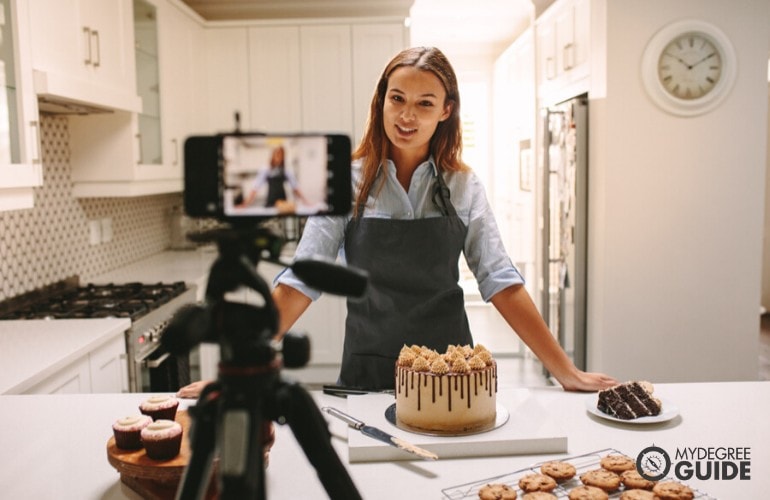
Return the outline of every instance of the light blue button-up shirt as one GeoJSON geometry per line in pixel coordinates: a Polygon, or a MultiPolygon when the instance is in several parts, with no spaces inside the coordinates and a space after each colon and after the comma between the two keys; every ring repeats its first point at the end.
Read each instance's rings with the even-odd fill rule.
{"type": "MultiPolygon", "coordinates": [[[[512,285],[525,283],[505,250],[497,225],[483,186],[474,172],[463,172],[448,172],[444,174],[444,179],[451,193],[451,201],[458,215],[468,229],[464,245],[464,254],[469,268],[476,278],[482,299],[488,301],[499,291],[512,285]]],[[[416,168],[407,193],[397,181],[395,165],[389,159],[378,174],[378,179],[371,190],[363,217],[398,219],[416,219],[443,216],[432,200],[437,170],[432,158],[416,168]],[[385,175],[385,183],[380,181],[385,175]]],[[[337,258],[345,264],[344,242],[347,225],[353,214],[345,216],[313,216],[308,219],[295,254],[295,259],[320,258],[333,261],[337,258]]],[[[291,286],[314,300],[321,296],[320,292],[305,285],[290,269],[286,269],[276,277],[275,282],[291,286]]],[[[352,182],[355,189],[362,174],[361,161],[354,161],[352,165],[352,182]]]]}

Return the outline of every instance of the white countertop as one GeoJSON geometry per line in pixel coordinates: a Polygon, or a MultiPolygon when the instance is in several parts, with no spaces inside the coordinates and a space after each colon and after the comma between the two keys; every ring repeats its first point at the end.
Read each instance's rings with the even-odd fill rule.
{"type": "MultiPolygon", "coordinates": [[[[658,384],[655,393],[679,407],[679,415],[669,422],[647,425],[619,424],[593,416],[586,411],[585,400],[596,396],[582,393],[567,393],[557,388],[501,389],[505,391],[527,391],[527,396],[534,398],[557,420],[568,437],[568,453],[556,455],[532,455],[463,459],[444,459],[433,462],[407,461],[347,464],[347,427],[342,422],[327,416],[334,446],[364,499],[441,499],[443,489],[514,472],[555,456],[565,458],[611,448],[635,457],[643,449],[653,443],[667,451],[676,464],[677,449],[703,447],[750,447],[750,480],[689,480],[685,482],[712,498],[724,500],[765,498],[770,488],[770,444],[767,419],[770,414],[770,382],[737,382],[733,383],[658,384]]],[[[118,474],[107,462],[106,443],[111,435],[110,424],[121,415],[132,413],[147,394],[120,395],[0,396],[0,464],[0,482],[3,486],[3,498],[134,499],[139,497],[120,483],[118,474]],[[23,432],[7,432],[18,428],[23,432]]],[[[295,498],[312,499],[328,498],[288,426],[277,426],[277,438],[266,475],[268,498],[279,499],[295,498]]],[[[346,399],[314,393],[317,404],[347,409],[346,399]]]]}
{"type": "Polygon", "coordinates": [[[204,289],[211,266],[218,254],[215,247],[208,246],[193,250],[177,251],[165,251],[117,269],[86,279],[87,282],[100,283],[115,283],[140,282],[150,283],[183,281],[190,284],[195,284],[200,289],[204,289]]]}
{"type": "Polygon", "coordinates": [[[9,394],[20,393],[32,387],[58,371],[126,331],[132,323],[129,319],[103,319],[15,320],[0,320],[0,394],[9,394]]]}

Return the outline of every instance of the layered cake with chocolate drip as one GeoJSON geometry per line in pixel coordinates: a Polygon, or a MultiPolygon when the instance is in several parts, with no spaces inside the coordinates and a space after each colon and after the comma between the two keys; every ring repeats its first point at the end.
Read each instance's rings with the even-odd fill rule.
{"type": "Polygon", "coordinates": [[[396,400],[396,417],[399,423],[420,430],[446,433],[471,431],[494,425],[496,417],[497,373],[496,363],[489,351],[480,345],[470,346],[450,345],[444,354],[431,349],[414,345],[403,347],[396,364],[395,396],[396,400]]]}
{"type": "Polygon", "coordinates": [[[630,381],[598,392],[597,408],[607,414],[623,420],[632,420],[641,417],[659,415],[662,409],[661,401],[652,396],[654,386],[648,382],[630,381]]]}

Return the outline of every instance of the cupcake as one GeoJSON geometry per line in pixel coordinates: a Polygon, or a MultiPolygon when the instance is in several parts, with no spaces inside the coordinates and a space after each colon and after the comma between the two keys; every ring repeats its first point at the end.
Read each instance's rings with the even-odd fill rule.
{"type": "Polygon", "coordinates": [[[141,413],[149,416],[154,420],[164,419],[169,420],[175,420],[176,413],[179,403],[179,402],[174,396],[152,396],[140,404],[139,409],[141,413]]]}
{"type": "Polygon", "coordinates": [[[181,424],[172,420],[160,419],[151,423],[141,431],[141,439],[147,456],[152,459],[159,460],[167,460],[173,458],[180,453],[183,430],[181,424]]]}
{"type": "Polygon", "coordinates": [[[146,415],[132,415],[120,419],[114,422],[112,426],[116,446],[121,449],[130,450],[138,449],[142,447],[141,438],[141,431],[150,424],[152,423],[152,418],[146,415]]]}

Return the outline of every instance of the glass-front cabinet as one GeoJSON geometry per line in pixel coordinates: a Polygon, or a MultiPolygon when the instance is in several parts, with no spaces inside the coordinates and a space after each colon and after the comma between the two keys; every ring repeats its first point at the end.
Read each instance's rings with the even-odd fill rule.
{"type": "Polygon", "coordinates": [[[42,184],[41,156],[37,101],[33,86],[30,59],[29,30],[26,0],[0,0],[0,210],[14,210],[30,208],[34,205],[33,188],[42,184]]]}
{"type": "Polygon", "coordinates": [[[139,164],[163,164],[162,144],[160,78],[159,71],[158,28],[156,7],[143,0],[134,0],[134,18],[137,91],[143,102],[143,111],[138,115],[140,159],[139,164]]]}

